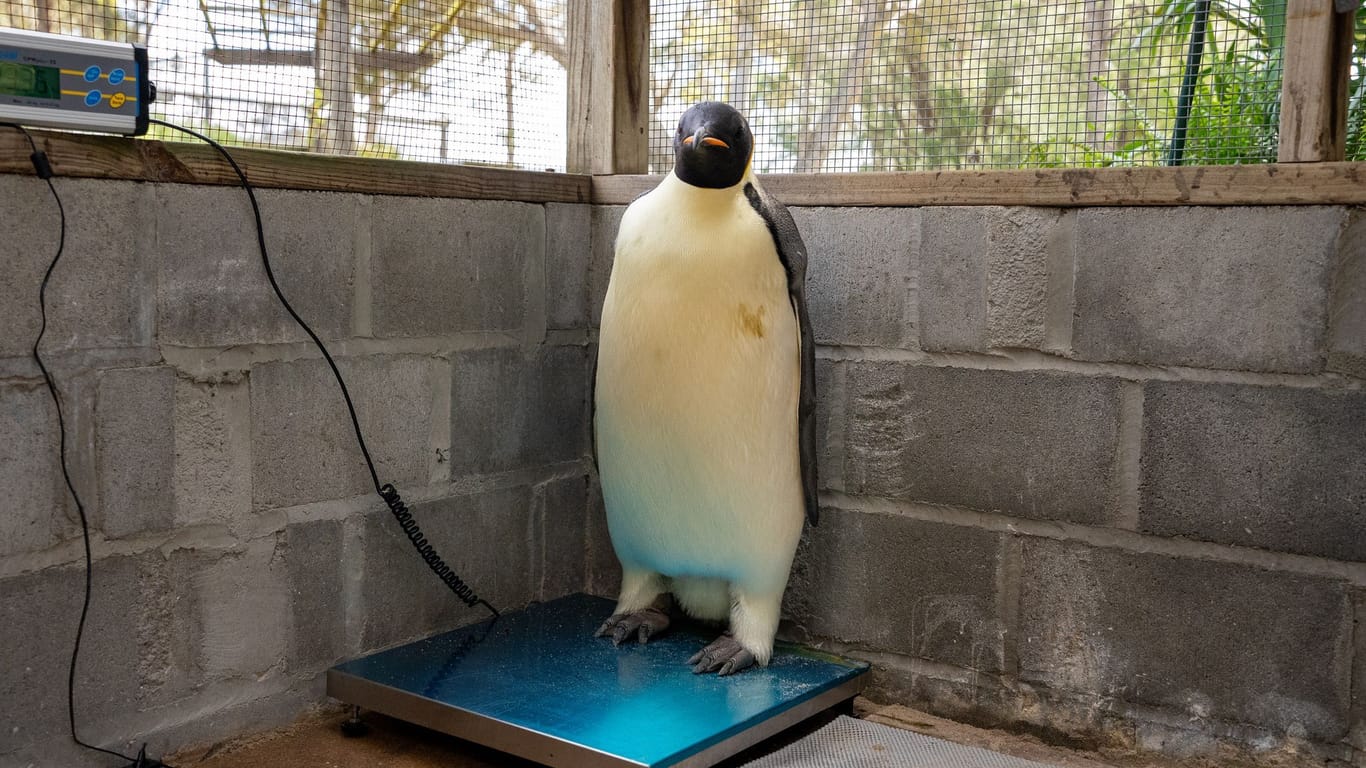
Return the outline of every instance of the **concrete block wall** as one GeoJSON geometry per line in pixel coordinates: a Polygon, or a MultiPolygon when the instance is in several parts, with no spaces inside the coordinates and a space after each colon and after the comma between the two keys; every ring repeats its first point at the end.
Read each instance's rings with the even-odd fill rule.
{"type": "MultiPolygon", "coordinates": [[[[786,598],[784,635],[873,661],[873,696],[985,725],[1015,728],[1069,744],[1157,750],[1180,756],[1214,751],[1228,741],[1266,756],[1366,761],[1366,368],[1366,211],[1334,206],[1045,209],[1023,207],[801,208],[792,210],[810,251],[810,303],[817,340],[822,519],[806,531],[786,598]]],[[[593,210],[591,290],[599,303],[621,207],[593,210]]],[[[598,593],[614,594],[614,565],[598,515],[591,519],[590,584],[598,593]]]]}
{"type": "MultiPolygon", "coordinates": [[[[461,604],[428,572],[369,485],[338,390],[321,359],[269,291],[256,249],[249,205],[240,188],[57,178],[68,216],[68,247],[49,289],[45,357],[61,386],[72,477],[86,504],[92,531],[95,588],[77,680],[77,716],[83,739],[129,752],[148,739],[154,753],[285,723],[322,697],[321,671],[339,660],[485,617],[461,604]]],[[[589,206],[406,198],[267,190],[259,192],[275,269],[283,288],[339,359],[382,480],[398,486],[432,543],[484,599],[508,609],[582,589],[587,580],[590,489],[585,406],[588,378],[588,273],[575,273],[591,222],[589,206]]],[[[37,290],[56,243],[59,220],[45,184],[33,178],[0,175],[0,194],[9,212],[0,223],[0,478],[6,490],[0,528],[0,765],[72,766],[106,764],[74,750],[66,735],[65,678],[83,587],[79,526],[57,462],[57,419],[29,350],[38,329],[37,290]]]]}

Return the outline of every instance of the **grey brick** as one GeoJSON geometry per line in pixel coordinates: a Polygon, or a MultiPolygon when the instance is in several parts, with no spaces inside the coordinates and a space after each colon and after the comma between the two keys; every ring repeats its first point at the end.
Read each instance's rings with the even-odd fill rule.
{"type": "Polygon", "coordinates": [[[817,462],[819,488],[844,490],[844,435],[846,395],[844,389],[843,363],[817,358],[815,383],[817,399],[816,422],[817,462]]]}
{"type": "Polygon", "coordinates": [[[468,473],[493,472],[577,459],[585,455],[587,426],[586,351],[581,346],[543,347],[528,358],[522,350],[507,348],[466,351],[455,355],[451,405],[452,471],[456,477],[468,473]]]}
{"type": "Polygon", "coordinates": [[[590,323],[592,327],[599,327],[603,302],[609,282],[614,259],[615,241],[626,206],[593,206],[591,214],[591,257],[589,290],[590,294],[590,323]]]}
{"type": "Polygon", "coordinates": [[[992,210],[980,207],[931,207],[922,211],[922,225],[919,280],[917,290],[921,347],[928,350],[979,350],[986,347],[987,325],[987,256],[990,245],[988,219],[992,210]]]}
{"type": "MultiPolygon", "coordinates": [[[[330,371],[322,360],[259,364],[251,370],[252,491],[255,508],[282,507],[361,494],[372,490],[341,395],[330,371]]],[[[408,484],[427,484],[432,453],[430,447],[437,366],[431,359],[412,356],[377,356],[337,361],[351,393],[368,446],[382,482],[393,483],[401,489],[408,484]]]]}
{"type": "MultiPolygon", "coordinates": [[[[158,246],[161,262],[158,296],[159,340],[163,343],[191,346],[220,346],[236,344],[298,341],[308,338],[283,309],[268,283],[258,248],[250,205],[240,188],[164,185],[158,187],[158,246]]],[[[284,294],[307,323],[324,339],[350,336],[357,227],[364,225],[356,195],[278,190],[257,191],[273,270],[284,294]]]]}
{"type": "Polygon", "coordinates": [[[168,366],[111,370],[100,374],[96,419],[96,443],[100,484],[98,525],[109,538],[119,538],[172,528],[174,513],[173,484],[174,444],[173,425],[175,374],[168,366]]]}
{"type": "Polygon", "coordinates": [[[1329,369],[1359,378],[1366,378],[1366,211],[1353,208],[1347,225],[1339,237],[1333,279],[1333,289],[1329,313],[1328,362],[1329,369]]]}
{"type": "Polygon", "coordinates": [[[346,655],[345,606],[345,562],[343,556],[343,526],[340,521],[324,520],[290,525],[285,532],[286,548],[284,554],[288,585],[290,627],[287,662],[290,672],[306,674],[319,671],[346,655]]]}
{"type": "Polygon", "coordinates": [[[524,261],[545,251],[545,213],[540,206],[514,202],[378,197],[373,202],[373,232],[370,276],[373,307],[373,327],[376,337],[423,336],[469,331],[512,330],[522,327],[526,293],[523,277],[524,261]]]}
{"type": "Polygon", "coordinates": [[[55,543],[59,534],[54,522],[67,508],[65,489],[60,476],[58,435],[56,413],[47,390],[41,387],[0,386],[0,453],[0,482],[6,490],[6,496],[16,502],[0,515],[0,556],[44,549],[55,543]]]}
{"type": "Polygon", "coordinates": [[[246,381],[223,381],[204,383],[177,378],[175,385],[174,430],[174,476],[175,524],[181,526],[209,523],[232,525],[249,520],[252,501],[251,428],[249,387],[246,381]]]}
{"type": "Polygon", "coordinates": [[[1311,372],[1322,370],[1328,271],[1344,212],[1332,207],[1269,207],[1223,208],[1163,208],[1087,209],[1079,213],[1074,347],[1077,358],[1263,371],[1311,372]]]}
{"type": "Polygon", "coordinates": [[[1356,632],[1353,654],[1352,702],[1348,737],[1346,741],[1357,750],[1366,750],[1366,632],[1361,632],[1361,627],[1366,626],[1366,589],[1354,589],[1352,595],[1355,617],[1356,632]]]}
{"type": "MultiPolygon", "coordinates": [[[[524,486],[415,504],[414,515],[424,535],[451,568],[481,597],[500,610],[517,609],[536,597],[536,587],[530,575],[533,549],[537,545],[530,513],[530,489],[524,486]]],[[[371,650],[488,618],[483,607],[467,608],[426,566],[391,516],[386,511],[364,517],[362,649],[371,650]]]]}
{"type": "MultiPolygon", "coordinates": [[[[56,180],[67,214],[66,240],[62,258],[51,279],[47,294],[48,325],[43,344],[44,350],[144,346],[151,344],[154,268],[150,259],[153,228],[146,223],[151,187],[135,183],[77,179],[56,180]]],[[[0,220],[0,263],[7,265],[0,273],[0,356],[27,356],[39,329],[38,294],[43,275],[56,252],[59,234],[58,210],[45,183],[36,178],[0,174],[0,198],[17,207],[0,220]]]]}
{"type": "Polygon", "coordinates": [[[587,550],[586,556],[588,569],[586,591],[591,594],[612,598],[617,598],[620,586],[621,568],[612,546],[600,485],[595,477],[589,488],[586,546],[587,550]]]}
{"type": "Polygon", "coordinates": [[[241,551],[229,552],[213,559],[195,572],[192,583],[198,599],[198,619],[202,632],[200,666],[207,679],[258,679],[266,673],[284,664],[289,634],[291,600],[288,571],[276,536],[250,541],[241,551]]]}
{"type": "Polygon", "coordinates": [[[1025,543],[1022,575],[1020,675],[1027,682],[1170,709],[1194,718],[1261,725],[1282,733],[1302,728],[1312,740],[1335,741],[1345,735],[1350,657],[1351,617],[1349,600],[1343,583],[1322,578],[1265,571],[1250,566],[1092,548],[1082,544],[1030,538],[1025,543]]]}
{"type": "Polygon", "coordinates": [[[1191,538],[1355,561],[1366,561],[1366,392],[1175,382],[1148,382],[1144,388],[1144,420],[1140,499],[1140,529],[1147,533],[1191,538]]]}
{"type": "MultiPolygon", "coordinates": [[[[17,752],[41,755],[45,743],[65,736],[67,729],[66,683],[76,619],[80,614],[84,583],[84,567],[59,567],[0,580],[0,710],[0,764],[11,764],[6,756],[17,752]]],[[[94,585],[76,680],[77,720],[85,726],[116,715],[126,716],[127,708],[138,703],[140,662],[138,621],[144,569],[150,560],[119,556],[96,560],[92,577],[94,585]]]]}
{"type": "Polygon", "coordinates": [[[587,551],[588,478],[584,477],[570,477],[544,482],[533,489],[532,505],[536,529],[539,533],[540,548],[533,558],[534,573],[537,599],[546,600],[584,590],[586,585],[587,551]]]}
{"type": "Polygon", "coordinates": [[[914,278],[920,246],[920,211],[916,209],[877,209],[796,208],[791,210],[811,257],[807,272],[808,300],[816,340],[821,343],[895,347],[914,346],[916,338],[916,291],[914,278]]]}
{"type": "Polygon", "coordinates": [[[1026,518],[1061,519],[1094,524],[1108,524],[1117,516],[1116,462],[1121,384],[1118,380],[1050,373],[929,367],[889,363],[847,363],[848,417],[844,479],[851,492],[994,511],[1026,518]]]}
{"type": "Polygon", "coordinates": [[[785,612],[809,633],[863,646],[993,672],[1002,669],[1002,634],[996,586],[1002,535],[977,529],[922,521],[895,515],[825,507],[820,526],[806,530],[788,590],[785,612]]]}
{"type": "Polygon", "coordinates": [[[553,329],[576,329],[589,327],[590,284],[593,257],[592,238],[592,207],[587,205],[550,203],[545,206],[546,228],[546,267],[547,325],[553,329]]]}

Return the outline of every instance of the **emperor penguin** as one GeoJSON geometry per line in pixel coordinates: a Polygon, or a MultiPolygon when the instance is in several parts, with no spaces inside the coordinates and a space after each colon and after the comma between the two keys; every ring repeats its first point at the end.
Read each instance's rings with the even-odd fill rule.
{"type": "Polygon", "coordinates": [[[789,211],[761,188],[752,171],[753,135],[743,115],[725,103],[703,101],[684,112],[673,139],[675,166],[656,188],[634,201],[622,216],[601,320],[594,392],[594,443],[610,536],[623,572],[616,609],[596,633],[618,644],[633,636],[643,643],[668,628],[673,605],[694,618],[729,622],[727,631],[687,661],[696,673],[730,674],[770,660],[789,572],[805,518],[815,525],[818,513],[814,421],[814,347],[805,294],[806,250],[789,211]]]}

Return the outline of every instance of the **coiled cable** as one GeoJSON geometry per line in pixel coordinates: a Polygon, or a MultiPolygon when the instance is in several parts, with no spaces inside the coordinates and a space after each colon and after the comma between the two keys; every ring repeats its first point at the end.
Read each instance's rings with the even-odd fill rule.
{"type": "Polygon", "coordinates": [[[357,442],[369,473],[376,493],[385,503],[425,563],[466,606],[483,605],[496,619],[501,614],[490,604],[476,595],[443,560],[422,532],[393,485],[380,483],[376,468],[364,439],[349,390],[333,358],[319,337],[295,310],[285,296],[277,281],[269,259],[260,209],[252,186],[232,155],[220,144],[207,136],[185,127],[157,119],[150,119],[151,123],[183,132],[210,145],[223,157],[233,170],[249,198],[254,215],[257,241],[268,281],[282,306],[312,341],[328,364],[343,396],[357,442]]]}

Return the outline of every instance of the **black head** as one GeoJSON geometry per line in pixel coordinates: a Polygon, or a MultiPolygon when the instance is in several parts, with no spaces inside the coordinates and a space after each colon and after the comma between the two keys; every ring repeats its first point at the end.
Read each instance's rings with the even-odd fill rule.
{"type": "Polygon", "coordinates": [[[683,181],[694,186],[719,189],[734,186],[742,179],[750,162],[753,148],[753,138],[746,120],[737,110],[722,102],[701,102],[688,109],[682,117],[674,138],[675,174],[683,181]]]}

